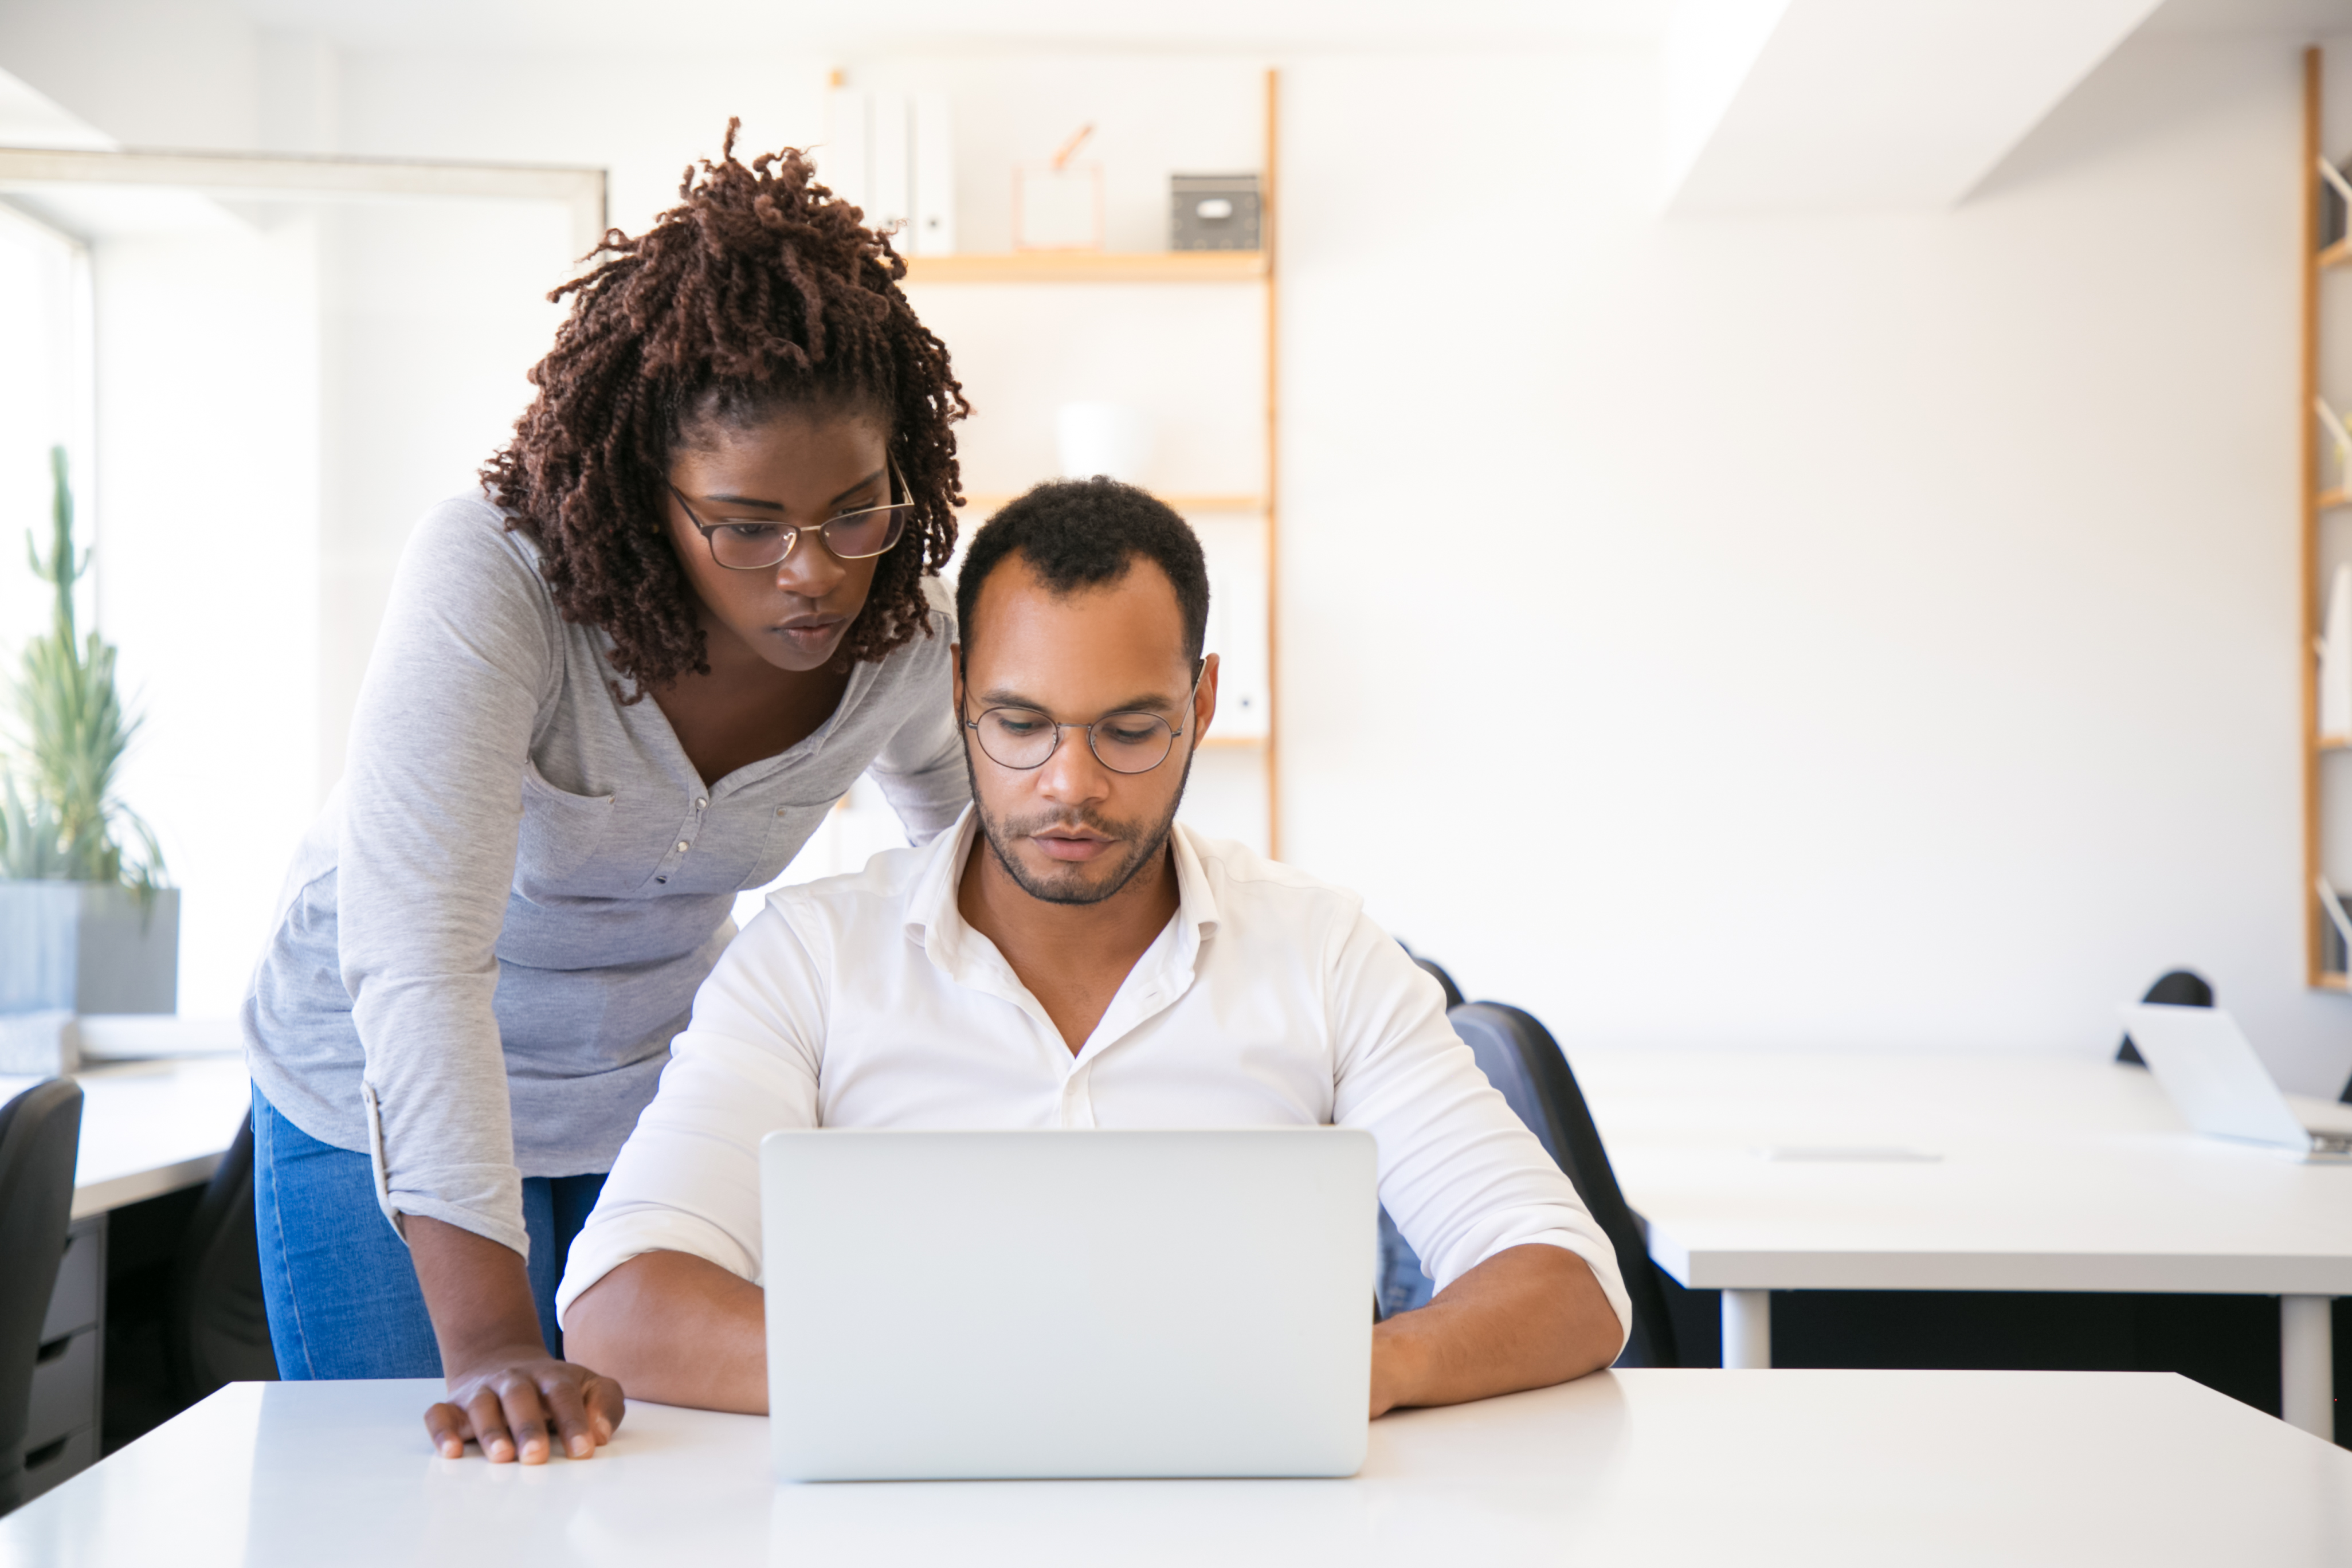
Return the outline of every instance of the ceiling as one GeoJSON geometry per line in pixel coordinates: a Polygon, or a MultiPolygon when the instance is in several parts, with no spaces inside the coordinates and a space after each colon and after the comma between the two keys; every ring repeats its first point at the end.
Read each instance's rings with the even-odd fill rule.
{"type": "MultiPolygon", "coordinates": [[[[1181,5],[1148,0],[871,0],[851,6],[804,0],[667,0],[658,7],[630,0],[226,0],[227,5],[265,26],[358,48],[624,49],[664,53],[745,46],[844,52],[1071,48],[1283,51],[1384,51],[1425,47],[1597,42],[1656,43],[1667,31],[1679,0],[1192,0],[1181,5]]],[[[2315,37],[2352,31],[2352,0],[2166,0],[2147,26],[2166,32],[2275,32],[2315,37]]]]}
{"type": "Polygon", "coordinates": [[[746,46],[841,51],[1041,48],[1372,51],[1447,45],[1652,40],[1661,33],[1673,0],[1190,0],[1182,5],[1140,0],[866,0],[856,6],[796,0],[668,0],[656,7],[635,0],[247,0],[228,2],[265,27],[318,37],[350,48],[627,49],[665,53],[746,46]]]}
{"type": "Polygon", "coordinates": [[[2146,25],[2149,30],[2180,33],[2223,33],[2275,32],[2313,38],[2352,32],[2352,0],[2167,0],[2146,25]]]}

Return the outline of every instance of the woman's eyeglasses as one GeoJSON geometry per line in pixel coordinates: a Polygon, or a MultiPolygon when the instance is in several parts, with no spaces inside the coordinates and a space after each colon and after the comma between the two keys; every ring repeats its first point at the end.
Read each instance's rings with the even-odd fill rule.
{"type": "Polygon", "coordinates": [[[723,518],[712,523],[702,521],[675,485],[668,486],[693,526],[702,534],[717,565],[741,571],[765,570],[780,565],[789,557],[803,532],[814,531],[832,556],[845,561],[869,559],[887,552],[902,539],[915,509],[909,490],[893,462],[887,470],[895,499],[890,504],[842,512],[812,530],[801,526],[758,519],[723,518]]]}

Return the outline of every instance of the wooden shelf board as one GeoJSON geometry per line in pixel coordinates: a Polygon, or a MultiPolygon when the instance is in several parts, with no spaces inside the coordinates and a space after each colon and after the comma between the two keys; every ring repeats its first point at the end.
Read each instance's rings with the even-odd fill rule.
{"type": "Polygon", "coordinates": [[[2323,511],[2352,506],[2352,489],[2339,488],[2319,491],[2314,499],[2316,509],[2323,511]]]}
{"type": "Polygon", "coordinates": [[[1202,750],[1227,749],[1238,750],[1261,748],[1265,744],[1264,736],[1228,736],[1213,733],[1200,743],[1202,750]]]}
{"type": "Polygon", "coordinates": [[[2352,237],[2348,237],[2324,247],[2317,253],[2316,265],[2323,269],[2352,262],[2352,237]]]}
{"type": "Polygon", "coordinates": [[[2313,978],[2312,986],[2316,989],[2352,993],[2352,976],[2341,972],[2321,972],[2313,978]]]}
{"type": "Polygon", "coordinates": [[[2315,749],[2321,752],[2330,752],[2352,750],[2352,736],[2321,734],[2315,742],[2315,749]]]}
{"type": "MultiPolygon", "coordinates": [[[[1262,512],[1266,509],[1264,499],[1255,495],[1167,493],[1154,492],[1155,497],[1181,513],[1213,511],[1239,512],[1262,512]]],[[[1017,498],[1010,493],[968,493],[962,510],[992,513],[1017,498]]]]}
{"type": "Polygon", "coordinates": [[[908,283],[1087,282],[1091,283],[1150,282],[1196,283],[1259,280],[1268,274],[1266,256],[1260,251],[1118,252],[1040,251],[989,254],[962,254],[907,258],[908,283]]]}

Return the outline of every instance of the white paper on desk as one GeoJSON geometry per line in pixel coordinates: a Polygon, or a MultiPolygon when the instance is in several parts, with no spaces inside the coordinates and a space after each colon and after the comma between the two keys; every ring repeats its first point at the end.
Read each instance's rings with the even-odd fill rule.
{"type": "Polygon", "coordinates": [[[2337,565],[2330,587],[2320,650],[2319,703],[2318,731],[2322,738],[2342,738],[2352,734],[2352,563],[2337,565]]]}

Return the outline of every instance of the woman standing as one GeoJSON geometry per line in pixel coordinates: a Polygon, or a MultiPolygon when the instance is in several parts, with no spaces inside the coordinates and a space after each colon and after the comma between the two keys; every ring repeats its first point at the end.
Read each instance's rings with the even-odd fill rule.
{"type": "Polygon", "coordinates": [[[730,931],[733,895],[774,879],[856,778],[870,770],[918,841],[950,825],[969,797],[949,692],[950,609],[935,576],[952,551],[958,474],[951,425],[967,411],[943,345],[918,322],[898,284],[905,267],[794,152],[738,163],[731,123],[720,161],[688,171],[680,203],[636,238],[608,235],[599,267],[556,294],[573,300],[510,444],[485,468],[486,492],[436,507],[408,545],[357,707],[346,775],[300,849],[244,1013],[254,1097],[257,1215],[272,1341],[287,1378],[445,1375],[450,1399],[427,1415],[444,1454],[474,1436],[492,1460],[593,1454],[622,1415],[618,1385],[562,1359],[551,1300],[567,1253],[730,931]]]}

